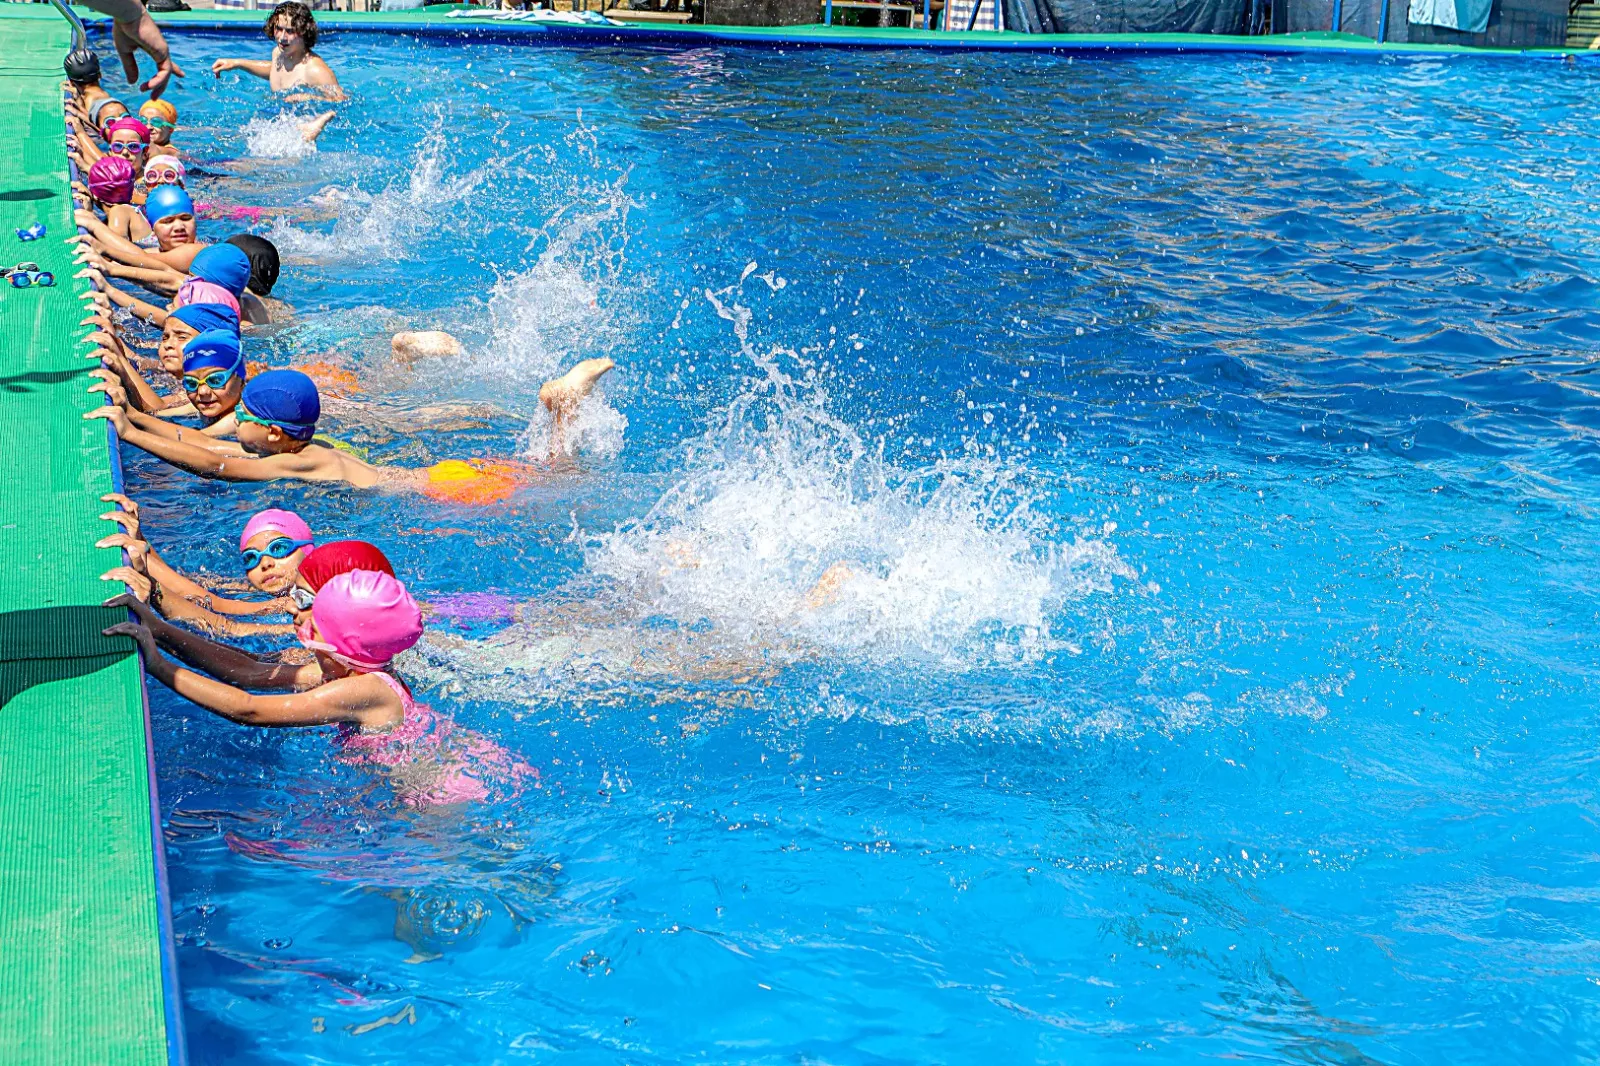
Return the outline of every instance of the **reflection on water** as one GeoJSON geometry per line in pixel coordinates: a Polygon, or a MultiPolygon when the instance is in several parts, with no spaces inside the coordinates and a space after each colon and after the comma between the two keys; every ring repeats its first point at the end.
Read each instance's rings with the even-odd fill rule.
{"type": "MultiPolygon", "coordinates": [[[[319,359],[349,375],[328,427],[386,462],[519,456],[541,444],[540,381],[581,356],[617,360],[570,457],[504,506],[468,509],[320,487],[199,485],[137,458],[128,467],[152,539],[178,565],[232,575],[238,526],[264,504],[297,507],[319,532],[377,539],[428,606],[430,632],[404,669],[435,706],[539,766],[542,789],[457,811],[412,812],[318,733],[243,731],[154,692],[188,1027],[203,1061],[827,1061],[1578,1061],[1593,1043],[1590,793],[1593,603],[1596,410],[1588,383],[1596,326],[1590,66],[1451,60],[1139,59],[452,47],[365,36],[339,40],[335,65],[355,97],[305,158],[261,161],[244,121],[277,122],[254,84],[191,84],[186,145],[217,162],[206,192],[295,214],[263,220],[290,262],[279,290],[300,317],[249,348],[274,366],[319,359]],[[400,368],[387,344],[395,329],[449,329],[465,354],[400,368]]],[[[231,45],[185,34],[178,58],[196,64],[231,45]]]]}

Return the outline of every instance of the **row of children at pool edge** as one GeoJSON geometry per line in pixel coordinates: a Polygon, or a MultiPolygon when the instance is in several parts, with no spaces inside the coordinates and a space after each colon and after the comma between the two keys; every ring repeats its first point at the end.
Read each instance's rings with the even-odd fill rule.
{"type": "MultiPolygon", "coordinates": [[[[92,51],[68,55],[68,150],[86,181],[76,186],[78,259],[95,285],[85,296],[95,391],[108,401],[84,417],[109,420],[123,441],[197,476],[236,482],[339,482],[361,490],[403,491],[459,503],[495,502],[542,474],[541,466],[489,460],[450,460],[421,470],[375,464],[317,432],[323,405],[316,380],[300,369],[251,370],[245,356],[251,331],[291,313],[271,296],[281,266],[276,248],[260,235],[241,233],[215,243],[199,238],[197,218],[250,218],[249,209],[198,206],[190,196],[184,153],[173,143],[179,112],[165,99],[147,101],[134,113],[100,87],[99,64],[92,51]],[[145,358],[121,326],[128,314],[162,330],[154,362],[145,358]],[[138,298],[107,281],[107,275],[145,288],[153,300],[138,298]],[[177,378],[180,388],[162,393],[162,378],[177,378]]],[[[106,630],[135,640],[151,674],[181,696],[235,722],[263,726],[338,726],[341,758],[388,772],[399,799],[412,807],[432,807],[483,799],[495,783],[511,788],[536,775],[521,760],[420,705],[394,671],[393,660],[422,637],[422,611],[379,547],[359,540],[323,541],[297,514],[267,507],[246,523],[238,545],[247,580],[270,600],[225,598],[168,566],[145,538],[135,502],[112,494],[117,509],[104,516],[122,527],[97,545],[124,549],[128,562],[105,574],[131,590],[106,602],[129,608],[137,618],[106,630]],[[237,636],[292,634],[311,656],[261,659],[190,629],[237,636]]],[[[266,20],[266,34],[275,43],[270,61],[218,59],[213,71],[240,69],[268,79],[271,88],[339,102],[346,98],[332,72],[315,53],[316,23],[305,4],[281,2],[266,20]]],[[[581,402],[612,363],[587,359],[539,391],[554,421],[553,451],[581,402]]],[[[460,355],[460,344],[446,333],[396,334],[391,345],[400,362],[460,355]]],[[[327,111],[301,129],[310,140],[319,134],[334,114],[327,111]]]]}

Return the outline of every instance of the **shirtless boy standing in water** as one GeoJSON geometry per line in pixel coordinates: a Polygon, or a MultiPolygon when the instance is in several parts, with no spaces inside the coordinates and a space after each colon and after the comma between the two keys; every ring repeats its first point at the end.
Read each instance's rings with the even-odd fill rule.
{"type": "Polygon", "coordinates": [[[236,69],[267,79],[273,91],[280,92],[303,88],[311,91],[288,96],[289,100],[324,100],[337,102],[345,100],[346,96],[332,70],[314,51],[318,33],[315,20],[309,6],[291,0],[275,6],[265,25],[266,36],[276,44],[270,61],[242,59],[218,59],[212,65],[213,75],[236,69]]]}

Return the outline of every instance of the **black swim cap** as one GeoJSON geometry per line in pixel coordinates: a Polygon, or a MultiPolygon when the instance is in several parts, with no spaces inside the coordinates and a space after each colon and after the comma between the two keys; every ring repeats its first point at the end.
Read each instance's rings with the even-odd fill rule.
{"type": "Polygon", "coordinates": [[[63,62],[64,71],[71,82],[77,86],[97,84],[101,76],[100,64],[97,56],[93,51],[86,49],[75,49],[67,54],[63,62]]]}
{"type": "Polygon", "coordinates": [[[237,234],[226,239],[226,243],[232,244],[246,254],[250,262],[251,269],[248,288],[260,296],[269,296],[280,274],[280,256],[274,244],[265,238],[252,234],[237,234]]]}

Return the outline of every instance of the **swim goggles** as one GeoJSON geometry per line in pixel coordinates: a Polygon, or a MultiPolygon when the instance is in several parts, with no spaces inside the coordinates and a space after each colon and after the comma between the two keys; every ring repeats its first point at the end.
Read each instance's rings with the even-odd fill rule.
{"type": "Polygon", "coordinates": [[[175,129],[176,124],[157,116],[141,113],[139,117],[142,122],[149,128],[153,130],[162,129],[170,130],[175,129]]]}
{"type": "MultiPolygon", "coordinates": [[[[315,599],[315,593],[296,585],[289,589],[287,595],[296,608],[302,611],[308,611],[312,609],[315,599]]],[[[302,542],[308,544],[311,542],[302,542]]]]}
{"type": "MultiPolygon", "coordinates": [[[[202,384],[213,391],[219,391],[224,388],[235,373],[233,368],[216,370],[203,376],[184,374],[181,379],[183,388],[187,392],[196,392],[202,384]]],[[[235,413],[242,415],[242,408],[235,413]]]]}
{"type": "MultiPolygon", "coordinates": [[[[285,559],[299,549],[313,544],[311,540],[296,540],[286,537],[279,537],[271,541],[264,550],[250,549],[241,552],[241,559],[246,570],[254,569],[264,556],[279,560],[285,559]]],[[[294,591],[303,591],[296,585],[290,594],[292,600],[294,591]]]]}
{"type": "Polygon", "coordinates": [[[34,285],[45,287],[55,286],[55,279],[52,273],[40,269],[37,263],[28,262],[19,264],[5,272],[5,278],[13,287],[24,288],[34,285]]]}
{"type": "Polygon", "coordinates": [[[169,168],[151,169],[147,168],[144,173],[147,188],[167,184],[183,187],[183,183],[176,169],[169,168]]]}
{"type": "Polygon", "coordinates": [[[135,141],[133,142],[116,142],[108,144],[108,152],[123,155],[137,154],[145,150],[145,145],[141,142],[135,141]]]}
{"type": "Polygon", "coordinates": [[[237,420],[252,423],[271,428],[277,428],[293,439],[300,440],[309,440],[314,434],[315,426],[305,426],[267,420],[253,414],[241,404],[234,413],[237,420]]]}
{"type": "Polygon", "coordinates": [[[45,224],[41,222],[36,222],[27,227],[16,229],[16,236],[21,241],[28,242],[43,238],[47,232],[45,224]]]}

